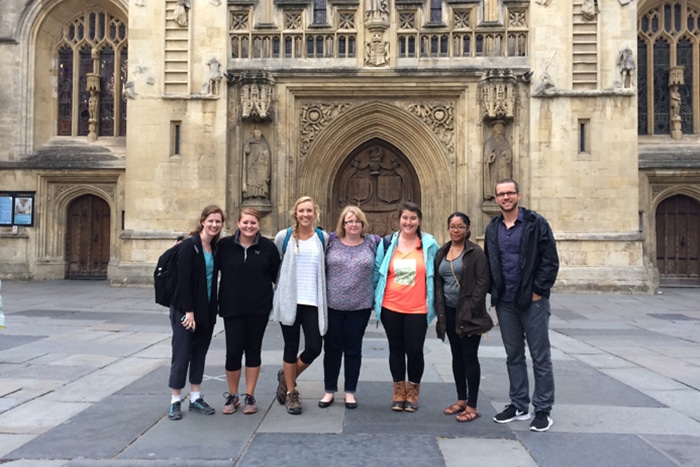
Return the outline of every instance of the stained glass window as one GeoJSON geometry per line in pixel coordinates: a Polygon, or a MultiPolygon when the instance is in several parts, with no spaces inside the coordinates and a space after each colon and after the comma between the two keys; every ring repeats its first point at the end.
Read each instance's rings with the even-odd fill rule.
{"type": "Polygon", "coordinates": [[[90,130],[90,112],[89,103],[92,93],[98,99],[96,133],[100,136],[126,136],[126,100],[122,90],[127,78],[128,53],[127,48],[127,31],[125,23],[109,13],[98,10],[84,12],[68,21],[63,28],[63,35],[56,48],[57,60],[57,123],[56,134],[60,136],[87,136],[90,130]],[[99,77],[99,93],[88,89],[87,75],[95,72],[99,77]]]}

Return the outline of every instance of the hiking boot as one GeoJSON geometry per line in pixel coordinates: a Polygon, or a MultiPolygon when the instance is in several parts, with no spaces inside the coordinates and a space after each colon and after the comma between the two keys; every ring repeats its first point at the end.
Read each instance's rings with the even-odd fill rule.
{"type": "Polygon", "coordinates": [[[174,420],[179,420],[182,418],[181,407],[181,403],[182,402],[179,401],[171,403],[168,415],[169,419],[174,420]]]}
{"type": "Polygon", "coordinates": [[[281,404],[285,404],[287,395],[287,387],[284,374],[284,369],[279,369],[277,376],[278,382],[278,386],[276,394],[277,401],[281,404]]]}
{"type": "Polygon", "coordinates": [[[195,402],[190,401],[189,406],[189,411],[195,411],[205,415],[212,415],[215,413],[215,409],[214,409],[206,403],[202,397],[201,397],[194,401],[195,402]]]}
{"type": "Polygon", "coordinates": [[[420,388],[420,383],[416,383],[408,382],[406,388],[407,386],[406,397],[406,401],[403,409],[407,412],[414,412],[418,409],[418,404],[420,388]]]}
{"type": "Polygon", "coordinates": [[[550,416],[548,411],[536,411],[534,420],[531,422],[530,429],[532,431],[540,432],[544,432],[548,430],[553,425],[553,421],[550,416]]]}
{"type": "Polygon", "coordinates": [[[296,389],[286,394],[286,407],[289,414],[302,414],[302,401],[299,393],[296,389]]]}
{"type": "Polygon", "coordinates": [[[227,392],[222,395],[226,400],[222,410],[222,414],[233,414],[240,405],[240,398],[238,394],[232,394],[227,392]]]}
{"type": "Polygon", "coordinates": [[[505,409],[495,416],[493,420],[498,423],[509,423],[515,420],[522,420],[520,421],[528,420],[532,417],[529,412],[518,410],[514,405],[510,404],[505,407],[505,409]]]}
{"type": "Polygon", "coordinates": [[[406,398],[406,382],[403,381],[399,382],[394,382],[394,387],[393,402],[391,407],[393,411],[403,411],[405,406],[406,398]]]}
{"type": "Polygon", "coordinates": [[[246,414],[253,414],[257,412],[258,410],[255,397],[251,395],[247,394],[246,394],[244,398],[245,405],[244,406],[243,413],[246,414]]]}

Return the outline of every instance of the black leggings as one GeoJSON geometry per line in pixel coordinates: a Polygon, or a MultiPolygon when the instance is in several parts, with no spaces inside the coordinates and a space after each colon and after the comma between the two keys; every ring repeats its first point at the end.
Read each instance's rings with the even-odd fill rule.
{"type": "Polygon", "coordinates": [[[320,354],[322,350],[322,339],[319,328],[318,321],[318,308],[313,306],[301,305],[297,305],[296,320],[292,326],[281,325],[284,342],[283,361],[290,364],[296,363],[298,357],[305,364],[310,365],[320,354]],[[304,351],[297,357],[300,344],[300,332],[302,328],[304,332],[304,351]]]}
{"type": "Polygon", "coordinates": [[[395,312],[382,307],[381,314],[381,320],[387,336],[389,345],[389,365],[394,383],[405,381],[407,375],[410,382],[417,383],[421,382],[424,369],[424,358],[423,349],[428,325],[426,314],[409,314],[395,312]]]}
{"type": "Polygon", "coordinates": [[[243,316],[225,317],[224,322],[226,342],[226,360],[225,367],[226,371],[236,371],[240,370],[242,366],[241,362],[244,351],[245,353],[245,366],[252,368],[261,366],[261,357],[262,343],[268,320],[268,315],[257,316],[253,315],[243,316]]]}
{"type": "Polygon", "coordinates": [[[446,318],[447,334],[451,349],[452,357],[452,369],[457,391],[458,400],[466,400],[468,406],[476,408],[477,404],[481,373],[478,357],[478,350],[481,338],[480,334],[469,336],[459,337],[456,332],[456,325],[455,320],[456,312],[455,308],[446,307],[446,318]]]}

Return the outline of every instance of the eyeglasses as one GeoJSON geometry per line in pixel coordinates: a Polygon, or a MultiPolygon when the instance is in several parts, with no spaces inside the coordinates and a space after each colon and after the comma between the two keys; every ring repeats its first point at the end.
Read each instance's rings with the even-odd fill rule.
{"type": "Polygon", "coordinates": [[[514,191],[508,191],[510,192],[506,192],[496,193],[496,197],[501,198],[508,196],[511,197],[516,196],[518,193],[514,191]]]}
{"type": "Polygon", "coordinates": [[[358,220],[347,220],[349,221],[344,221],[344,225],[361,225],[363,224],[362,221],[358,220]]]}
{"type": "Polygon", "coordinates": [[[458,231],[466,230],[467,226],[463,225],[451,225],[447,228],[450,230],[460,230],[458,231]]]}

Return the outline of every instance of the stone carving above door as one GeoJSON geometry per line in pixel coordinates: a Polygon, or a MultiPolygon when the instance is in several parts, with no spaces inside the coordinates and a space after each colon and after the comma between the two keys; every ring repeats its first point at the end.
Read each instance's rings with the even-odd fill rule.
{"type": "Polygon", "coordinates": [[[300,164],[304,161],[311,145],[321,131],[341,114],[352,108],[352,104],[344,102],[326,104],[320,103],[311,103],[302,105],[300,112],[300,147],[299,152],[300,164]]]}
{"type": "Polygon", "coordinates": [[[423,104],[413,103],[406,106],[407,110],[419,118],[430,127],[433,132],[440,140],[446,148],[452,163],[454,158],[454,141],[455,137],[454,116],[454,103],[423,104]]]}

